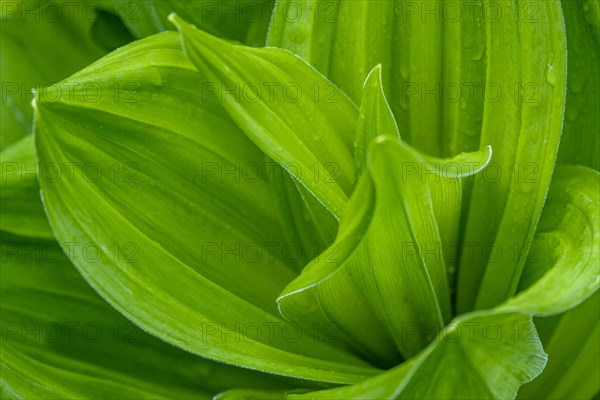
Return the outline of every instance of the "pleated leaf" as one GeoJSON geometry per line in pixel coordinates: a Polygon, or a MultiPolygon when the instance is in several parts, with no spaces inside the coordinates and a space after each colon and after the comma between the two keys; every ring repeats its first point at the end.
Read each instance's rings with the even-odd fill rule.
{"type": "Polygon", "coordinates": [[[485,16],[481,4],[465,0],[449,3],[437,0],[424,3],[400,0],[356,1],[351,2],[316,0],[297,1],[283,0],[277,2],[268,36],[269,45],[285,48],[299,55],[336,83],[357,103],[361,102],[364,81],[371,69],[378,64],[382,65],[383,86],[399,126],[400,132],[405,141],[432,155],[447,157],[461,152],[477,150],[480,146],[479,139],[485,95],[485,16]]]}
{"type": "MultiPolygon", "coordinates": [[[[454,319],[427,348],[413,358],[395,368],[355,385],[302,395],[286,395],[280,391],[280,398],[353,398],[376,399],[382,398],[499,399],[515,398],[520,386],[532,380],[542,372],[547,359],[531,318],[535,315],[553,315],[574,307],[596,292],[600,286],[598,250],[600,207],[600,195],[597,191],[599,173],[584,166],[559,168],[549,194],[548,202],[541,219],[537,241],[546,241],[568,254],[571,258],[551,257],[543,258],[541,262],[552,261],[550,265],[543,265],[544,273],[516,297],[492,310],[469,313],[454,319]]],[[[571,353],[564,348],[564,342],[554,344],[550,341],[550,348],[557,352],[556,346],[560,346],[557,356],[564,360],[580,361],[584,365],[593,364],[597,316],[581,322],[582,328],[578,333],[584,341],[578,346],[586,346],[591,350],[590,354],[571,353]]],[[[539,386],[535,383],[525,390],[524,398],[538,398],[547,396],[552,390],[570,395],[578,390],[568,386],[571,378],[566,377],[547,385],[539,386]]],[[[596,384],[592,370],[586,385],[581,387],[582,391],[592,392],[596,384]]],[[[554,334],[571,336],[566,342],[572,341],[573,332],[566,333],[567,326],[557,326],[554,334]]],[[[563,377],[565,364],[554,365],[551,374],[563,377]]],[[[582,316],[585,311],[574,309],[573,314],[582,316]]],[[[530,254],[529,265],[538,261],[530,254]]],[[[593,310],[598,304],[584,303],[593,310]]],[[[577,321],[577,316],[564,322],[577,321]]]]}
{"type": "Polygon", "coordinates": [[[0,275],[2,339],[1,344],[2,358],[0,362],[2,398],[90,398],[157,399],[161,398],[210,399],[216,392],[239,385],[265,389],[284,388],[287,383],[259,373],[205,360],[160,341],[137,327],[117,312],[94,291],[71,264],[57,242],[13,236],[2,231],[1,252],[3,262],[0,275]]]}
{"type": "MultiPolygon", "coordinates": [[[[315,291],[326,290],[318,286],[330,280],[338,280],[337,274],[350,273],[393,338],[400,352],[406,356],[414,355],[433,338],[423,334],[426,329],[435,334],[451,317],[449,292],[446,267],[430,190],[423,169],[432,167],[431,163],[422,162],[422,156],[396,139],[382,136],[373,147],[371,158],[368,159],[369,173],[364,175],[358,183],[341,223],[339,234],[329,251],[335,251],[336,260],[327,259],[327,251],[304,269],[300,277],[287,286],[278,299],[280,311],[296,320],[302,320],[318,303],[314,302],[315,291]],[[411,173],[407,173],[402,167],[411,166],[411,173]],[[408,328],[414,329],[414,334],[406,335],[408,328]]],[[[483,150],[487,157],[475,153],[468,158],[485,160],[475,171],[481,170],[489,160],[490,152],[483,150]]],[[[444,168],[438,164],[439,170],[432,169],[428,173],[439,178],[444,168]]],[[[468,157],[462,154],[458,159],[468,157]]]]}
{"type": "Polygon", "coordinates": [[[566,311],[578,304],[595,292],[600,286],[600,202],[600,173],[587,167],[579,166],[558,167],[553,180],[527,265],[528,273],[541,277],[503,305],[504,308],[524,309],[537,315],[551,315],[566,311]]]}
{"type": "Polygon", "coordinates": [[[313,340],[310,332],[300,331],[279,317],[275,300],[284,286],[296,276],[294,263],[282,254],[282,228],[273,210],[276,201],[262,152],[247,139],[216,100],[203,101],[202,86],[206,82],[182,52],[178,33],[165,33],[143,40],[119,50],[68,79],[84,85],[91,80],[101,85],[103,95],[91,103],[83,90],[75,90],[72,99],[52,102],[39,99],[36,103],[36,145],[41,168],[54,164],[76,163],[71,176],[54,181],[41,179],[43,199],[51,225],[61,244],[97,242],[101,250],[98,262],[92,263],[77,252],[69,258],[94,287],[116,308],[145,329],[168,342],[208,358],[273,373],[328,382],[355,382],[378,372],[358,358],[323,342],[313,340]],[[237,176],[235,171],[251,165],[264,173],[259,177],[237,176]]]}
{"type": "MultiPolygon", "coordinates": [[[[499,96],[496,102],[486,102],[484,109],[481,143],[493,146],[496,156],[486,173],[475,178],[462,245],[477,246],[475,252],[463,252],[459,267],[457,310],[462,313],[473,308],[480,309],[491,308],[503,302],[515,293],[547,192],[555,163],[565,106],[566,58],[565,31],[560,3],[556,1],[535,1],[530,3],[536,10],[535,21],[518,21],[514,18],[504,18],[486,23],[487,46],[487,82],[500,82],[520,85],[524,82],[535,87],[534,97],[499,96]],[[481,249],[492,246],[500,256],[493,258],[492,253],[481,249]]],[[[522,2],[515,3],[495,2],[501,15],[512,15],[516,6],[522,7],[522,2]]]]}
{"type": "Polygon", "coordinates": [[[280,164],[334,214],[339,217],[345,206],[354,181],[353,148],[354,135],[358,112],[353,103],[328,80],[295,55],[287,51],[273,48],[251,48],[232,45],[197,29],[173,14],[171,18],[181,32],[186,53],[197,67],[212,83],[212,87],[204,89],[221,102],[232,118],[251,140],[270,157],[280,164]]]}
{"type": "Polygon", "coordinates": [[[548,356],[548,364],[540,376],[533,381],[522,387],[518,395],[518,399],[562,399],[566,398],[581,399],[592,399],[600,389],[600,366],[598,362],[600,355],[600,322],[598,318],[600,311],[600,292],[597,293],[575,308],[563,314],[546,318],[535,318],[536,325],[548,356]]]}

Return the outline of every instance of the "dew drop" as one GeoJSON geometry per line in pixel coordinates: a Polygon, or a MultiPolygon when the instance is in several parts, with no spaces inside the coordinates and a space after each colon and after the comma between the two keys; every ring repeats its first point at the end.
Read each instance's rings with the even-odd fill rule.
{"type": "Polygon", "coordinates": [[[554,86],[556,81],[556,76],[554,64],[548,64],[545,73],[546,80],[550,85],[554,86]]]}
{"type": "Polygon", "coordinates": [[[408,80],[410,75],[409,72],[409,66],[407,62],[405,61],[401,61],[400,66],[400,70],[401,78],[404,80],[408,80]]]}
{"type": "Polygon", "coordinates": [[[579,108],[577,104],[572,103],[567,107],[566,108],[566,117],[569,122],[573,122],[579,119],[581,113],[581,109],[579,108]]]}

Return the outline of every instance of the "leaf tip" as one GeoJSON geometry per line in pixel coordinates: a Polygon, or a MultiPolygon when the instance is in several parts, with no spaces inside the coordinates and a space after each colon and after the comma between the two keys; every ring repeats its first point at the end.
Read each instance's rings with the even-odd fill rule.
{"type": "Polygon", "coordinates": [[[181,24],[183,21],[175,12],[171,12],[167,17],[170,22],[179,30],[181,30],[181,24]]]}
{"type": "Polygon", "coordinates": [[[377,84],[376,85],[380,86],[382,81],[382,67],[381,63],[379,63],[373,67],[367,76],[364,82],[363,87],[366,87],[369,83],[373,81],[377,84]]]}

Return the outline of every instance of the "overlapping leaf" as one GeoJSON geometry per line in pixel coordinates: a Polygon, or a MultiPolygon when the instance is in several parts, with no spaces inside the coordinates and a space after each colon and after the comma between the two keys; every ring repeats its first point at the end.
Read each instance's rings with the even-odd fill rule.
{"type": "MultiPolygon", "coordinates": [[[[41,180],[44,203],[50,222],[60,242],[98,243],[101,250],[98,263],[92,263],[77,254],[70,258],[92,285],[116,308],[138,324],[166,341],[209,358],[273,373],[329,382],[355,382],[378,371],[361,360],[326,343],[313,341],[310,332],[299,331],[278,317],[275,300],[284,285],[296,276],[292,263],[281,254],[283,232],[273,212],[273,191],[266,172],[256,179],[230,173],[250,165],[263,170],[264,156],[233,123],[217,99],[205,98],[202,89],[203,79],[183,55],[177,34],[162,34],[135,43],[119,50],[63,82],[98,83],[102,95],[92,102],[83,91],[75,90],[72,98],[54,102],[40,97],[36,103],[36,141],[41,167],[54,163],[76,163],[72,175],[56,181],[41,180]]],[[[58,90],[58,84],[47,91],[58,90]]]]}
{"type": "Polygon", "coordinates": [[[489,263],[485,289],[481,290],[481,308],[496,305],[514,293],[531,238],[540,212],[554,162],[561,126],[564,97],[566,51],[560,2],[458,2],[449,6],[437,1],[425,4],[399,1],[357,2],[282,2],[275,9],[268,43],[291,49],[310,62],[359,101],[362,81],[371,67],[380,62],[383,66],[383,85],[397,119],[403,139],[431,155],[449,155],[491,144],[499,156],[488,173],[478,177],[472,202],[469,181],[465,184],[464,219],[468,203],[473,204],[462,248],[476,244],[480,247],[473,257],[463,255],[459,310],[466,311],[474,305],[477,289],[483,278],[487,257],[481,246],[497,246],[506,254],[512,250],[519,252],[519,261],[511,268],[507,259],[502,263],[489,263]],[[481,10],[497,8],[498,18],[490,18],[481,10]],[[299,9],[303,18],[290,18],[290,9],[299,9]],[[471,10],[467,15],[455,15],[457,10],[471,10]],[[522,208],[522,215],[513,214],[512,208],[522,208]],[[523,234],[522,238],[515,237],[512,229],[523,234]],[[484,133],[478,145],[480,129],[484,133]],[[506,46],[508,41],[519,45],[506,46]]]}
{"type": "Polygon", "coordinates": [[[600,366],[598,362],[600,355],[600,322],[598,318],[600,311],[600,293],[597,292],[583,303],[572,310],[560,315],[547,318],[536,318],[535,322],[549,359],[546,367],[540,376],[533,381],[522,387],[518,395],[518,399],[560,399],[569,398],[592,399],[594,395],[600,391],[600,366]]]}
{"type": "Polygon", "coordinates": [[[220,100],[241,129],[269,156],[284,167],[338,218],[344,209],[354,181],[353,148],[354,133],[358,112],[350,100],[323,76],[295,55],[281,49],[267,48],[257,49],[231,45],[195,28],[173,14],[171,18],[181,31],[186,52],[192,61],[213,83],[212,96],[220,100]]]}
{"type": "Polygon", "coordinates": [[[438,0],[421,3],[391,0],[375,1],[293,1],[283,0],[277,2],[268,36],[268,44],[291,50],[313,65],[349,94],[357,104],[361,101],[364,80],[371,69],[378,64],[382,64],[383,84],[404,140],[429,154],[447,157],[465,151],[478,150],[481,116],[485,97],[482,93],[485,85],[485,17],[481,4],[462,0],[447,4],[438,0]]]}
{"type": "Polygon", "coordinates": [[[525,310],[535,315],[551,315],[566,311],[594,293],[600,286],[600,215],[600,173],[586,167],[578,166],[558,167],[553,180],[528,263],[529,274],[541,277],[517,295],[504,303],[503,307],[508,309],[512,308],[525,310]]]}
{"type": "Polygon", "coordinates": [[[100,6],[117,13],[136,37],[141,38],[165,31],[174,29],[167,19],[170,12],[175,12],[210,33],[226,39],[233,40],[251,45],[260,46],[264,45],[273,6],[273,0],[266,0],[252,1],[248,0],[234,1],[221,1],[199,0],[192,1],[172,0],[118,0],[114,2],[108,1],[99,2],[100,6]]]}
{"type": "MultiPolygon", "coordinates": [[[[95,244],[98,260],[90,261],[89,253],[67,252],[86,279],[121,312],[163,340],[212,359],[287,376],[354,385],[304,394],[306,391],[248,389],[226,392],[220,398],[514,398],[519,387],[538,375],[547,361],[532,321],[532,315],[552,315],[572,308],[598,290],[600,251],[598,173],[584,167],[565,167],[557,171],[538,227],[556,157],[564,107],[566,48],[560,1],[494,2],[502,18],[483,22],[482,15],[455,23],[445,13],[441,21],[406,1],[277,3],[268,42],[296,52],[328,77],[325,78],[289,52],[233,45],[196,29],[175,17],[189,61],[183,56],[174,34],[159,35],[121,50],[36,96],[36,140],[42,169],[56,168],[59,178],[40,177],[49,221],[66,251],[71,245],[95,244]],[[495,101],[447,102],[447,83],[478,81],[501,82],[503,94],[495,101]],[[442,328],[452,317],[451,298],[457,252],[448,259],[448,246],[458,245],[465,222],[457,310],[488,309],[463,315],[442,328]],[[489,170],[471,182],[460,181],[489,163],[490,149],[443,158],[492,143],[496,155],[492,180],[489,170]],[[499,262],[488,251],[464,252],[464,243],[500,250],[499,262]],[[366,363],[389,367],[401,359],[398,350],[408,360],[374,378],[379,371],[366,363]],[[357,104],[363,97],[360,112],[328,79],[341,86],[357,104]],[[338,230],[336,218],[342,217],[336,243],[317,256],[338,230]],[[288,18],[291,6],[301,11],[299,21],[288,18]],[[398,132],[419,151],[398,140],[398,132]],[[301,333],[290,341],[289,328],[301,333]],[[520,11],[535,8],[535,18],[520,11]]],[[[578,320],[593,313],[590,301],[563,316],[561,322],[547,322],[550,354],[558,355],[542,383],[527,385],[522,397],[556,396],[577,393],[588,397],[599,388],[597,380],[587,379],[578,390],[572,374],[557,378],[560,362],[584,366],[596,361],[597,318],[586,325],[578,320]],[[581,342],[591,350],[561,346],[570,326],[579,322],[581,342]]],[[[27,164],[36,160],[28,139],[1,154],[19,165],[14,172],[2,170],[2,229],[38,237],[52,237],[36,196],[37,184],[21,179],[27,164]]],[[[205,12],[224,3],[129,2],[143,17],[142,24],[129,25],[138,36],[165,29],[167,11],[175,11],[210,34],[260,45],[266,23],[222,24],[205,12]]],[[[579,80],[570,81],[566,143],[560,160],[572,163],[575,150],[584,148],[583,162],[593,166],[596,116],[576,114],[582,100],[594,104],[594,66],[575,65],[579,80]]],[[[55,389],[62,397],[78,396],[81,384],[98,384],[46,367],[61,361],[68,369],[82,364],[10,343],[2,366],[11,388],[23,386],[15,371],[27,369],[28,360],[53,379],[68,383],[55,389]]],[[[592,50],[594,23],[575,28],[585,18],[597,21],[597,4],[587,16],[577,4],[563,7],[574,42],[592,50]]],[[[146,397],[165,388],[137,390],[142,380],[120,376],[126,386],[125,395],[146,397]]],[[[113,372],[101,365],[89,368],[96,374],[112,379],[113,372]]],[[[97,38],[116,43],[107,32],[95,25],[97,38]]],[[[103,396],[124,383],[96,389],[103,396]]],[[[435,11],[445,4],[430,2],[435,11]]]]}
{"type": "MultiPolygon", "coordinates": [[[[357,283],[388,330],[402,354],[406,356],[414,355],[431,340],[424,332],[429,331],[435,334],[450,319],[451,311],[446,266],[428,181],[424,179],[426,164],[414,151],[399,143],[397,139],[388,139],[374,147],[370,161],[369,174],[361,179],[347,208],[336,243],[331,248],[337,250],[337,260],[317,259],[307,266],[300,277],[287,286],[278,301],[285,315],[289,306],[304,317],[311,301],[313,287],[326,281],[342,268],[348,268],[353,280],[357,283]],[[411,174],[403,170],[405,166],[411,166],[411,174]]],[[[483,160],[480,170],[489,160],[489,153],[483,160]]],[[[473,160],[481,155],[472,155],[473,160]]],[[[435,173],[430,172],[434,176],[441,177],[435,173]]]]}
{"type": "MultiPolygon", "coordinates": [[[[540,374],[546,362],[546,357],[532,321],[532,315],[546,315],[559,313],[582,302],[600,286],[600,272],[598,268],[598,241],[600,237],[600,195],[597,190],[600,176],[596,171],[583,167],[560,168],[549,194],[548,205],[541,218],[539,239],[550,236],[572,255],[569,261],[547,257],[553,263],[545,266],[546,273],[516,297],[492,310],[475,312],[458,317],[421,353],[397,367],[355,385],[305,394],[287,394],[279,391],[279,398],[301,399],[361,398],[368,399],[391,398],[434,398],[438,399],[473,398],[497,399],[514,398],[520,386],[540,374]]],[[[580,333],[585,336],[591,331],[584,329],[580,333]]],[[[529,258],[530,263],[536,262],[534,258],[529,258]]],[[[237,398],[244,398],[240,391],[237,398]]],[[[532,392],[539,396],[541,392],[532,392]]]]}
{"type": "Polygon", "coordinates": [[[518,20],[507,17],[513,14],[515,6],[521,6],[521,2],[513,3],[501,1],[496,3],[503,17],[496,21],[487,21],[487,81],[530,86],[535,89],[533,97],[499,96],[496,102],[485,103],[481,141],[494,147],[496,158],[486,173],[475,178],[463,243],[475,247],[476,251],[464,252],[460,260],[458,285],[457,310],[462,313],[471,309],[491,308],[503,302],[515,293],[544,202],[554,166],[561,132],[565,101],[566,63],[565,31],[560,3],[556,1],[534,1],[537,12],[534,20],[518,20]],[[481,250],[492,247],[496,253],[481,250]]]}
{"type": "MultiPolygon", "coordinates": [[[[355,197],[346,210],[336,243],[306,267],[301,276],[286,288],[278,300],[281,312],[294,321],[307,324],[330,323],[340,330],[340,339],[349,343],[368,359],[374,359],[385,364],[399,360],[387,336],[395,337],[402,352],[414,351],[399,338],[405,336],[399,325],[414,320],[406,313],[399,313],[396,326],[390,331],[390,317],[386,315],[385,309],[398,302],[393,299],[393,292],[403,293],[413,290],[412,285],[402,285],[402,279],[375,279],[380,285],[391,285],[384,307],[379,306],[379,290],[368,286],[371,279],[363,280],[365,271],[394,271],[401,258],[397,255],[383,261],[380,244],[385,237],[397,239],[405,232],[413,230],[402,225],[392,234],[381,226],[383,219],[397,223],[399,213],[394,205],[401,196],[399,191],[383,189],[389,182],[379,188],[381,198],[386,192],[389,202],[386,206],[379,204],[379,222],[371,222],[375,200],[373,190],[369,188],[372,184],[370,179],[363,179],[355,189],[355,197]],[[366,234],[369,224],[375,225],[370,228],[371,244],[361,244],[363,258],[352,256],[366,234]],[[368,298],[379,319],[373,319],[371,307],[365,306],[368,298]],[[378,320],[383,321],[388,329],[382,327],[378,320]],[[389,270],[385,265],[394,266],[389,270]],[[385,211],[391,214],[384,217],[385,211]]],[[[445,210],[460,211],[460,177],[477,172],[488,163],[491,153],[487,149],[479,153],[461,155],[451,160],[435,159],[410,150],[396,163],[388,166],[387,170],[402,177],[402,182],[409,178],[418,188],[411,191],[421,193],[429,202],[424,211],[420,201],[410,203],[429,217],[440,220],[440,228],[446,241],[450,227],[445,219],[445,210]],[[435,201],[430,201],[429,189],[435,192],[435,201]],[[457,192],[458,188],[458,204],[450,200],[457,192]],[[420,167],[429,170],[426,174],[420,167]],[[458,208],[452,210],[452,203],[458,208]]],[[[365,83],[364,99],[361,108],[361,117],[357,128],[356,161],[358,165],[365,162],[364,157],[365,148],[377,135],[398,133],[382,90],[380,76],[376,67],[365,83]]],[[[429,261],[429,266],[437,278],[436,290],[447,299],[441,303],[447,321],[450,316],[445,260],[439,239],[426,242],[415,242],[437,253],[429,261]]],[[[424,295],[422,304],[436,305],[435,296],[424,295]]],[[[444,324],[442,320],[429,321],[433,332],[444,324]]],[[[406,246],[383,246],[403,252],[407,250],[406,246]]],[[[411,273],[411,259],[402,261],[409,267],[400,269],[411,273]]],[[[437,235],[438,227],[434,221],[431,233],[437,235]]],[[[416,340],[428,341],[423,335],[415,334],[416,340]]],[[[420,289],[415,290],[422,294],[428,292],[420,289]]],[[[429,288],[428,278],[423,282],[429,288]]],[[[426,236],[421,235],[420,240],[425,240],[426,236]]],[[[421,214],[413,210],[413,215],[421,214]]]]}
{"type": "Polygon", "coordinates": [[[72,265],[57,243],[50,240],[39,240],[13,236],[2,232],[1,251],[2,260],[0,292],[2,296],[1,311],[2,335],[1,343],[0,380],[2,398],[93,398],[156,399],[160,398],[209,399],[215,392],[240,384],[263,389],[285,387],[284,382],[258,373],[208,361],[166,344],[144,332],[122,316],[93,291],[72,265]]]}

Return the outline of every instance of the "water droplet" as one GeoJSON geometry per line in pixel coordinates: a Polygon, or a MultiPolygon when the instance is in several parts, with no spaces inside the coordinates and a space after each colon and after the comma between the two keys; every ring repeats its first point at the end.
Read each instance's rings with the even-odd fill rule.
{"type": "Polygon", "coordinates": [[[400,66],[400,72],[402,79],[407,80],[408,80],[410,75],[409,70],[409,66],[407,62],[405,61],[401,61],[400,66]]]}
{"type": "Polygon", "coordinates": [[[481,46],[477,46],[473,48],[468,57],[469,60],[474,61],[478,61],[482,59],[484,55],[485,51],[485,47],[481,46]]]}
{"type": "Polygon", "coordinates": [[[591,6],[591,1],[596,1],[594,0],[589,0],[583,3],[583,9],[587,23],[593,26],[597,26],[597,22],[598,18],[597,11],[598,11],[597,7],[591,6]]]}
{"type": "Polygon", "coordinates": [[[568,87],[570,92],[574,94],[578,94],[581,93],[586,85],[587,80],[584,74],[570,74],[569,77],[568,87]]]}
{"type": "Polygon", "coordinates": [[[550,85],[554,86],[556,81],[556,75],[555,71],[554,64],[548,64],[545,73],[546,80],[550,85]]]}
{"type": "Polygon", "coordinates": [[[580,118],[581,110],[573,101],[567,108],[566,106],[566,117],[569,122],[573,122],[580,118]]]}
{"type": "MultiPolygon", "coordinates": [[[[296,43],[300,43],[304,42],[308,35],[306,29],[299,27],[296,28],[290,35],[289,37],[292,42],[296,43]]],[[[295,24],[298,25],[300,24],[295,24]]]]}

